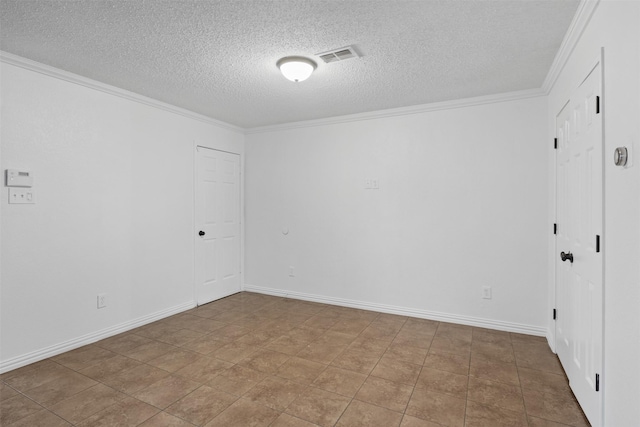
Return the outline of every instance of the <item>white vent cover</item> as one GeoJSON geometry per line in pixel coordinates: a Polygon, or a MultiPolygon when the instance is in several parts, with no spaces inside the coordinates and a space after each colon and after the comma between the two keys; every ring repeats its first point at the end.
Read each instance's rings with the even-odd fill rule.
{"type": "Polygon", "coordinates": [[[341,61],[353,58],[358,58],[359,56],[352,46],[349,46],[325,52],[316,54],[318,56],[326,63],[341,61]]]}

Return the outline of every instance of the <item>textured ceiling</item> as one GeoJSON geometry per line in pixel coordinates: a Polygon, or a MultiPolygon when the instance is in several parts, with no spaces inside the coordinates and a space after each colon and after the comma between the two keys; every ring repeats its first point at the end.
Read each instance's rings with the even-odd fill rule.
{"type": "Polygon", "coordinates": [[[248,128],[529,89],[540,88],[578,6],[579,0],[449,0],[443,1],[421,0],[342,0],[214,0],[190,1],[168,0],[58,0],[0,0],[0,46],[2,50],[172,104],[241,127],[248,128]],[[301,55],[320,61],[314,54],[353,44],[363,57],[330,64],[319,62],[317,71],[304,83],[292,83],[281,76],[275,64],[282,56],[301,55]]]}

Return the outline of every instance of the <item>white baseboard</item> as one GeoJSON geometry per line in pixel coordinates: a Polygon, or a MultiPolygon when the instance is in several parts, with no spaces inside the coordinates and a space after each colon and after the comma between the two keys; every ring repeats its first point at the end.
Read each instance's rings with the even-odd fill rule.
{"type": "Polygon", "coordinates": [[[380,312],[459,324],[497,330],[537,336],[547,336],[547,328],[521,324],[454,314],[445,313],[374,303],[297,292],[251,285],[245,284],[242,289],[246,291],[308,301],[380,312]]]}
{"type": "Polygon", "coordinates": [[[196,306],[195,302],[188,302],[164,310],[141,317],[70,340],[41,349],[6,360],[0,361],[0,373],[4,373],[57,355],[98,341],[118,334],[173,315],[190,309],[196,306]]]}

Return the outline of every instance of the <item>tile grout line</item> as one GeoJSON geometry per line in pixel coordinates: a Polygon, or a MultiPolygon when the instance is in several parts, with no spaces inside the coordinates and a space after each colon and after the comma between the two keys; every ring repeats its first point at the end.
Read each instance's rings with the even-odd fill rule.
{"type": "Polygon", "coordinates": [[[405,416],[408,415],[406,412],[415,392],[417,383],[424,368],[424,364],[429,353],[430,348],[434,337],[440,324],[440,322],[438,322],[438,326],[436,327],[436,331],[431,339],[429,346],[426,353],[425,354],[421,368],[413,388],[405,406],[405,408],[403,412],[403,416],[401,420],[401,424],[404,419],[405,416]]]}
{"type": "Polygon", "coordinates": [[[514,361],[516,368],[516,372],[518,376],[519,385],[523,403],[525,416],[525,420],[527,424],[527,426],[530,426],[529,417],[526,401],[524,397],[524,389],[522,380],[520,375],[520,371],[519,367],[518,360],[515,354],[515,350],[513,348],[513,342],[511,339],[512,352],[513,350],[514,356],[514,361]]]}
{"type": "Polygon", "coordinates": [[[467,413],[469,398],[469,388],[471,376],[471,363],[473,350],[472,349],[474,338],[475,331],[476,330],[472,329],[472,333],[471,344],[469,355],[469,360],[467,376],[467,387],[465,401],[465,411],[463,419],[463,426],[465,426],[467,421],[467,413]]]}

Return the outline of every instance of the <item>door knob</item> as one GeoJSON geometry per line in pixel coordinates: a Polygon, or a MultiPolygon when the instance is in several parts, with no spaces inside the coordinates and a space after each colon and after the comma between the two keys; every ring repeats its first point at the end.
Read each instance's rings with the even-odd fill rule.
{"type": "Polygon", "coordinates": [[[199,236],[204,236],[205,234],[205,232],[201,230],[201,231],[198,232],[199,236]]]}
{"type": "Polygon", "coordinates": [[[573,254],[570,252],[567,253],[561,252],[560,256],[561,256],[562,261],[564,261],[569,260],[572,264],[573,262],[573,254]]]}

